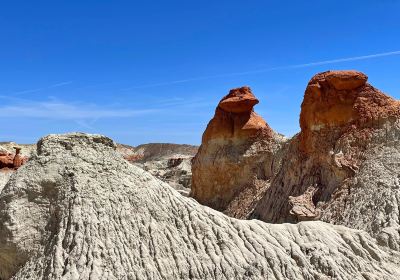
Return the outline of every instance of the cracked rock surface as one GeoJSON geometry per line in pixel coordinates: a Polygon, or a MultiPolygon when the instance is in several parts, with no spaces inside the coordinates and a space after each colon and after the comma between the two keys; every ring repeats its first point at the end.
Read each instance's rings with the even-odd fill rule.
{"type": "Polygon", "coordinates": [[[32,158],[13,175],[0,194],[0,279],[114,279],[400,279],[400,254],[381,242],[382,246],[366,232],[314,221],[295,224],[269,224],[259,221],[245,221],[231,218],[180,195],[169,186],[143,170],[128,163],[117,154],[112,140],[98,135],[69,134],[65,135],[51,135],[39,140],[37,155],[32,158]]]}

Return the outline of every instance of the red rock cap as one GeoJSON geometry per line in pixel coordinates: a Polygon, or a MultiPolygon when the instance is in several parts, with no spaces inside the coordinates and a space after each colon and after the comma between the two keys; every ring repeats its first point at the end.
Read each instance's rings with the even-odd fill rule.
{"type": "Polygon", "coordinates": [[[230,90],[229,94],[223,98],[220,102],[218,106],[223,110],[227,112],[238,113],[248,112],[252,110],[254,106],[259,103],[259,100],[254,96],[249,87],[243,87],[230,90]]]}
{"type": "Polygon", "coordinates": [[[362,86],[366,84],[368,77],[364,74],[360,72],[354,71],[330,71],[332,72],[328,72],[325,78],[329,84],[331,84],[335,89],[340,90],[351,90],[362,86]]]}

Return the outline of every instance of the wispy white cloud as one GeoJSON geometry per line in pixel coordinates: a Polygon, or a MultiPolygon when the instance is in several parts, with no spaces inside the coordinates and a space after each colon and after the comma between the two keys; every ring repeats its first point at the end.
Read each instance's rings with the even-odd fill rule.
{"type": "Polygon", "coordinates": [[[215,75],[199,77],[195,77],[191,78],[152,84],[142,85],[121,89],[125,91],[135,89],[149,88],[169,85],[180,84],[195,81],[206,80],[210,79],[219,78],[239,76],[262,73],[274,71],[279,70],[285,70],[289,69],[302,68],[340,63],[345,62],[358,61],[391,56],[400,55],[400,50],[398,51],[393,51],[367,55],[350,57],[327,60],[298,64],[289,65],[267,68],[265,68],[240,72],[234,72],[215,75]]]}
{"type": "Polygon", "coordinates": [[[333,64],[337,63],[354,61],[371,59],[375,58],[391,56],[398,55],[400,55],[400,51],[394,51],[390,52],[387,52],[375,54],[360,56],[344,58],[340,58],[338,59],[321,61],[302,64],[285,66],[280,69],[298,68],[302,68],[307,67],[324,65],[333,64]]]}
{"type": "Polygon", "coordinates": [[[83,125],[83,121],[92,120],[96,120],[102,118],[126,118],[140,115],[153,113],[157,111],[156,109],[135,110],[120,108],[114,108],[100,107],[97,105],[78,103],[65,103],[58,101],[50,101],[40,102],[26,101],[21,103],[3,106],[0,107],[0,117],[5,118],[14,118],[18,117],[29,118],[37,118],[61,120],[69,120],[80,121],[83,125]]]}
{"type": "Polygon", "coordinates": [[[95,130],[95,127],[92,125],[98,120],[96,119],[94,120],[93,120],[89,122],[85,120],[74,120],[75,123],[82,127],[86,129],[93,130],[95,130]]]}
{"type": "Polygon", "coordinates": [[[62,82],[51,85],[46,88],[54,88],[63,86],[68,85],[74,83],[71,81],[65,81],[67,82],[62,82]]]}
{"type": "Polygon", "coordinates": [[[14,96],[19,95],[30,93],[40,92],[41,91],[54,88],[65,86],[73,83],[71,82],[73,81],[64,81],[66,82],[62,82],[58,83],[43,87],[39,88],[29,89],[16,92],[10,94],[14,96]]]}

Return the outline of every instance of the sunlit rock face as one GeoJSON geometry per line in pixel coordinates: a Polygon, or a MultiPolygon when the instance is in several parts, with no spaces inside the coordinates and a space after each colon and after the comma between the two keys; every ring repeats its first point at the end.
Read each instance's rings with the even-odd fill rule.
{"type": "Polygon", "coordinates": [[[254,208],[257,198],[261,198],[269,185],[269,181],[279,165],[279,157],[275,156],[284,141],[283,137],[273,132],[264,119],[255,113],[253,107],[259,102],[248,87],[242,87],[230,91],[228,95],[222,98],[217,107],[214,116],[208,125],[203,135],[201,147],[192,162],[192,185],[191,196],[203,204],[224,212],[229,215],[239,218],[247,218],[254,208]]]}
{"type": "Polygon", "coordinates": [[[393,247],[399,248],[399,225],[400,187],[399,183],[400,165],[400,106],[398,102],[367,83],[367,76],[362,73],[354,71],[330,71],[315,75],[307,86],[301,108],[300,120],[301,132],[290,140],[285,149],[281,167],[264,196],[259,202],[252,216],[270,222],[295,222],[305,220],[320,220],[366,230],[386,243],[390,243],[393,247]]]}
{"type": "Polygon", "coordinates": [[[206,130],[203,135],[202,143],[218,140],[241,140],[255,136],[262,131],[267,134],[271,134],[272,131],[263,118],[255,113],[253,109],[254,105],[259,103],[258,99],[254,96],[249,87],[241,87],[243,88],[232,89],[219,103],[216,109],[214,118],[209,123],[206,130]]]}
{"type": "Polygon", "coordinates": [[[315,75],[309,83],[305,92],[304,99],[301,108],[300,120],[301,134],[301,147],[304,152],[311,152],[317,148],[321,143],[315,142],[327,142],[315,140],[328,132],[332,134],[337,131],[341,134],[346,133],[346,130],[359,130],[365,128],[372,128],[377,127],[383,122],[391,118],[397,118],[400,116],[399,109],[399,102],[384,94],[367,83],[367,76],[361,72],[351,71],[329,71],[315,75]]]}

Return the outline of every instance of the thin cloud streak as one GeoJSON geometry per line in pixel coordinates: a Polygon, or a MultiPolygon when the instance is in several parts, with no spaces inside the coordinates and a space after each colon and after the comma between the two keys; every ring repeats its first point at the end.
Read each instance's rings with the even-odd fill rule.
{"type": "Polygon", "coordinates": [[[72,81],[65,81],[67,82],[62,82],[54,84],[44,87],[40,88],[32,89],[25,90],[12,93],[11,95],[15,96],[24,94],[28,93],[32,93],[42,91],[48,89],[50,89],[60,87],[68,85],[72,83],[72,81]]]}
{"type": "Polygon", "coordinates": [[[51,85],[46,88],[53,88],[67,85],[72,84],[72,81],[65,81],[67,82],[62,82],[52,85],[51,85]]]}
{"type": "Polygon", "coordinates": [[[388,52],[375,54],[362,56],[346,58],[337,59],[324,61],[308,63],[304,64],[295,65],[284,67],[283,69],[295,68],[299,68],[315,66],[325,65],[343,62],[345,62],[363,60],[374,58],[392,56],[396,55],[400,55],[400,51],[391,51],[393,52],[388,52]]]}
{"type": "Polygon", "coordinates": [[[195,81],[197,81],[218,78],[230,77],[239,76],[269,72],[279,70],[283,70],[309,67],[316,66],[326,65],[345,62],[365,60],[369,59],[399,55],[400,55],[400,50],[398,51],[394,51],[374,54],[361,56],[342,58],[307,63],[282,66],[267,68],[260,69],[241,72],[236,72],[216,75],[190,78],[179,80],[160,83],[138,86],[131,87],[121,90],[125,91],[135,89],[139,89],[156,87],[170,85],[185,83],[195,81]]]}
{"type": "Polygon", "coordinates": [[[84,104],[71,104],[59,102],[28,102],[16,105],[9,105],[0,107],[0,117],[5,118],[14,118],[18,117],[27,118],[39,118],[57,120],[72,120],[76,121],[91,120],[96,120],[102,118],[125,118],[157,112],[158,111],[153,109],[141,110],[133,110],[117,108],[102,108],[97,106],[84,104]]]}

